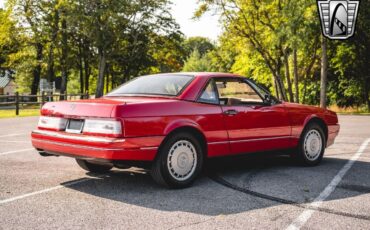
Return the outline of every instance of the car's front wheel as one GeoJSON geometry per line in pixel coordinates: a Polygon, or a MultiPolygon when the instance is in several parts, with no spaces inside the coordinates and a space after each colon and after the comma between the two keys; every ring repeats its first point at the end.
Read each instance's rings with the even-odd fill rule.
{"type": "Polygon", "coordinates": [[[80,159],[76,159],[77,164],[82,168],[87,171],[97,173],[105,173],[109,171],[113,168],[113,165],[107,164],[103,164],[95,163],[85,160],[80,159]]]}
{"type": "Polygon", "coordinates": [[[201,172],[203,161],[203,155],[201,146],[198,140],[192,135],[188,133],[178,133],[168,138],[168,139],[159,150],[156,158],[152,166],[151,174],[153,178],[157,183],[173,188],[182,188],[190,186],[199,174],[201,172]]]}
{"type": "Polygon", "coordinates": [[[303,165],[308,166],[313,166],[318,165],[321,161],[323,157],[325,149],[326,143],[325,136],[322,127],[315,123],[311,123],[304,130],[299,143],[298,150],[298,158],[303,165]]]}

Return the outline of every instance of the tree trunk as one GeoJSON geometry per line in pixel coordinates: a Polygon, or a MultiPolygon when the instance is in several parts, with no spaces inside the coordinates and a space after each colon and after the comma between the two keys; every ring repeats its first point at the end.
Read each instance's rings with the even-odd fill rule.
{"type": "Polygon", "coordinates": [[[275,77],[273,77],[272,81],[273,87],[275,91],[275,95],[278,100],[280,100],[280,98],[278,86],[277,82],[275,77]]]}
{"type": "Polygon", "coordinates": [[[327,104],[326,103],[326,98],[327,72],[327,61],[328,63],[327,56],[327,43],[326,38],[322,36],[321,47],[322,51],[321,66],[321,74],[320,93],[320,107],[322,108],[326,108],[327,104]]]}
{"type": "Polygon", "coordinates": [[[89,63],[85,58],[84,64],[85,80],[84,78],[85,87],[85,91],[88,92],[89,92],[89,86],[90,70],[89,63]]]}
{"type": "Polygon", "coordinates": [[[79,43],[79,56],[78,54],[79,58],[79,62],[78,64],[79,72],[80,88],[80,93],[81,95],[87,93],[84,90],[84,73],[83,62],[82,45],[80,41],[79,43]]]}
{"type": "Polygon", "coordinates": [[[105,93],[108,93],[109,91],[109,77],[110,73],[109,69],[109,65],[106,65],[106,73],[105,88],[105,93]]]}
{"type": "Polygon", "coordinates": [[[50,84],[54,79],[54,56],[53,52],[54,46],[51,41],[51,43],[49,49],[48,57],[47,72],[47,80],[50,84]]]}
{"type": "Polygon", "coordinates": [[[115,74],[113,69],[112,68],[111,75],[111,90],[113,90],[115,86],[114,83],[115,74]]]}
{"type": "Polygon", "coordinates": [[[277,75],[277,82],[279,86],[281,97],[282,100],[287,101],[286,91],[285,90],[284,84],[281,77],[279,73],[277,75]]]}
{"type": "Polygon", "coordinates": [[[106,62],[106,58],[104,50],[100,49],[99,50],[98,54],[99,56],[99,68],[98,81],[96,91],[96,95],[95,93],[96,98],[103,96],[104,86],[104,79],[106,62]]]}
{"type": "Polygon", "coordinates": [[[82,55],[84,68],[85,76],[84,82],[85,84],[85,92],[89,93],[89,82],[90,74],[89,57],[89,50],[88,43],[83,38],[82,43],[82,55]]]}
{"type": "Polygon", "coordinates": [[[282,63],[281,64],[281,59],[278,59],[276,64],[276,68],[274,72],[273,73],[278,86],[279,92],[280,90],[280,95],[282,100],[287,101],[287,98],[284,85],[280,72],[282,63]]]}
{"type": "Polygon", "coordinates": [[[289,60],[289,54],[286,48],[284,51],[284,58],[285,72],[285,76],[287,81],[288,87],[289,101],[292,102],[293,102],[294,98],[293,97],[292,86],[290,77],[289,60]]]}
{"type": "Polygon", "coordinates": [[[366,78],[365,79],[365,95],[364,93],[365,99],[365,103],[366,101],[368,111],[370,111],[370,77],[366,78]]]}
{"type": "MultiPolygon", "coordinates": [[[[33,70],[33,78],[31,88],[31,95],[36,95],[38,91],[40,81],[41,71],[41,63],[43,55],[43,46],[41,43],[37,43],[35,44],[36,54],[36,58],[37,64],[33,70]]],[[[33,101],[35,101],[38,99],[36,98],[32,98],[33,101]]]]}
{"type": "Polygon", "coordinates": [[[304,81],[303,90],[302,103],[305,104],[306,104],[306,100],[307,88],[307,78],[305,78],[304,81]]]}
{"type": "Polygon", "coordinates": [[[293,52],[293,70],[294,78],[295,94],[295,98],[294,102],[299,103],[299,92],[298,75],[298,71],[297,54],[297,49],[294,49],[293,52]]]}
{"type": "MultiPolygon", "coordinates": [[[[62,75],[61,90],[61,94],[66,94],[68,76],[67,55],[68,50],[67,33],[67,26],[66,21],[64,18],[62,21],[62,48],[61,61],[62,75]]],[[[61,99],[64,100],[64,96],[61,96],[61,99]]]]}
{"type": "Polygon", "coordinates": [[[84,73],[83,69],[82,58],[80,58],[81,63],[80,61],[79,66],[79,72],[80,88],[80,94],[84,94],[85,93],[84,86],[84,73]]]}
{"type": "Polygon", "coordinates": [[[49,83],[53,82],[54,80],[55,75],[54,70],[54,49],[58,32],[59,28],[58,26],[59,20],[59,15],[58,10],[56,10],[52,13],[54,13],[53,21],[51,27],[51,38],[50,43],[48,56],[47,75],[47,79],[49,83]]]}

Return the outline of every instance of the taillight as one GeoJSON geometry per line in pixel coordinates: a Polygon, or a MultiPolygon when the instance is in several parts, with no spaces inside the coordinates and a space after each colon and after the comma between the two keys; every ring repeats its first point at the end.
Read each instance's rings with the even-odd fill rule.
{"type": "Polygon", "coordinates": [[[52,117],[42,116],[39,118],[38,127],[42,129],[60,130],[64,130],[66,127],[67,123],[67,119],[56,117],[52,117]]]}
{"type": "Polygon", "coordinates": [[[94,134],[110,136],[119,137],[117,136],[122,136],[122,131],[121,122],[116,120],[112,120],[94,119],[86,119],[84,124],[83,131],[84,134],[94,134]]]}

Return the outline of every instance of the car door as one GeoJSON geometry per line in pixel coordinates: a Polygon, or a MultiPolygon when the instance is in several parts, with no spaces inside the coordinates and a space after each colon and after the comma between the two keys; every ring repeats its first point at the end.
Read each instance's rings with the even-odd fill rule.
{"type": "Polygon", "coordinates": [[[255,85],[242,78],[228,78],[215,78],[215,82],[217,87],[218,95],[222,109],[226,128],[229,136],[230,154],[236,154],[286,148],[290,147],[291,143],[291,129],[287,112],[282,104],[269,104],[265,103],[260,92],[256,91],[255,85]]]}

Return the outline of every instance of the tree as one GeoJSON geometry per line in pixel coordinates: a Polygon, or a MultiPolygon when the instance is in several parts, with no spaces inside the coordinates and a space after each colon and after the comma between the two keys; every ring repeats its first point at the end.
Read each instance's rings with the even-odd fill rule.
{"type": "Polygon", "coordinates": [[[186,52],[186,55],[189,56],[196,50],[198,51],[201,56],[202,56],[209,52],[210,51],[214,50],[215,48],[214,44],[207,38],[198,36],[196,37],[191,37],[185,40],[184,44],[183,45],[186,52]]]}
{"type": "Polygon", "coordinates": [[[93,46],[97,48],[98,66],[98,76],[96,92],[96,98],[103,95],[106,66],[110,61],[118,45],[122,45],[121,41],[131,37],[134,45],[137,45],[135,36],[140,36],[143,27],[147,27],[154,31],[167,30],[170,24],[171,18],[168,16],[167,7],[168,0],[163,0],[155,1],[151,0],[139,1],[130,1],[120,0],[108,1],[96,0],[92,1],[80,0],[75,2],[73,7],[78,18],[77,22],[81,22],[82,31],[85,36],[90,38],[93,46]]]}
{"type": "Polygon", "coordinates": [[[201,56],[199,51],[196,49],[195,49],[190,56],[186,61],[183,68],[183,71],[188,72],[206,72],[211,71],[211,60],[205,55],[201,56]]]}
{"type": "Polygon", "coordinates": [[[326,108],[327,104],[326,103],[326,94],[327,76],[327,67],[328,63],[327,52],[327,46],[326,39],[323,35],[321,38],[321,47],[322,51],[321,64],[321,74],[320,93],[320,107],[322,108],[326,108]]]}
{"type": "Polygon", "coordinates": [[[0,22],[1,20],[0,29],[0,75],[4,75],[4,72],[12,73],[14,70],[11,64],[11,55],[13,55],[19,51],[21,44],[19,32],[16,28],[16,22],[10,18],[10,11],[6,10],[0,9],[0,22]]]}

